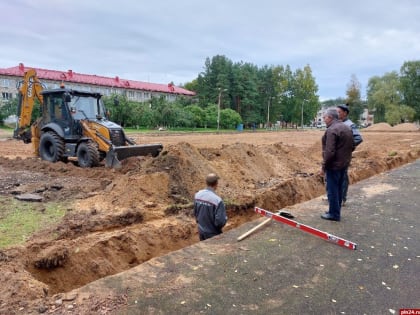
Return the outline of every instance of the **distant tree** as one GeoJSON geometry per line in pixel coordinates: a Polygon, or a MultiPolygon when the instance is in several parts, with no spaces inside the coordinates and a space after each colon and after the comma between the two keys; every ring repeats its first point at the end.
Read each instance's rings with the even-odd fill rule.
{"type": "Polygon", "coordinates": [[[12,99],[10,100],[9,100],[2,105],[0,104],[0,125],[3,125],[5,119],[10,116],[13,115],[17,115],[17,106],[18,100],[16,99],[12,99]]]}
{"type": "Polygon", "coordinates": [[[239,62],[234,64],[232,68],[231,83],[231,90],[228,92],[231,97],[232,106],[228,107],[235,110],[239,113],[242,113],[246,120],[248,114],[253,112],[261,114],[261,104],[259,100],[260,95],[258,89],[258,68],[250,63],[239,62]]]}
{"type": "Polygon", "coordinates": [[[200,73],[197,79],[197,92],[199,95],[199,105],[202,107],[211,102],[217,102],[219,91],[219,89],[225,90],[226,88],[228,91],[230,84],[230,79],[232,71],[232,63],[229,59],[222,55],[216,55],[210,61],[210,58],[206,58],[204,70],[202,73],[200,73]]]}
{"type": "Polygon", "coordinates": [[[127,97],[120,95],[114,94],[110,96],[102,98],[107,109],[110,113],[110,120],[126,128],[127,123],[131,116],[131,108],[128,101],[127,97]]]}
{"type": "Polygon", "coordinates": [[[400,74],[401,90],[403,97],[403,103],[408,106],[415,110],[415,115],[413,119],[420,120],[420,60],[415,61],[408,61],[404,63],[400,70],[400,74]]]}
{"type": "Polygon", "coordinates": [[[217,126],[217,116],[218,108],[216,104],[208,103],[204,110],[205,112],[205,127],[216,128],[217,126]]]}
{"type": "Polygon", "coordinates": [[[206,127],[206,111],[197,105],[190,105],[186,107],[185,106],[184,111],[189,114],[190,119],[192,127],[206,127]]]}
{"type": "Polygon", "coordinates": [[[293,94],[295,98],[296,109],[295,113],[295,117],[294,121],[300,122],[297,124],[302,124],[302,117],[303,119],[303,124],[306,125],[310,122],[312,122],[316,115],[319,108],[319,100],[317,95],[318,87],[312,74],[312,71],[309,65],[307,65],[302,69],[297,69],[294,75],[294,89],[293,94]]]}
{"type": "Polygon", "coordinates": [[[199,80],[195,79],[190,82],[184,84],[184,88],[190,91],[192,91],[197,92],[198,88],[198,81],[199,80]]]}
{"type": "Polygon", "coordinates": [[[361,97],[361,85],[356,76],[356,75],[353,74],[349,83],[348,82],[346,93],[347,97],[345,103],[348,104],[350,110],[349,117],[353,122],[357,124],[360,119],[360,117],[363,112],[363,104],[361,97]]]}
{"type": "Polygon", "coordinates": [[[391,111],[396,107],[393,106],[398,106],[402,104],[402,95],[400,91],[400,84],[399,77],[397,72],[393,71],[394,72],[387,73],[381,77],[376,76],[369,79],[368,83],[367,94],[367,104],[370,111],[374,112],[375,122],[386,122],[386,113],[388,109],[391,111]]]}
{"type": "Polygon", "coordinates": [[[148,128],[153,128],[157,126],[158,124],[158,118],[155,111],[151,108],[151,104],[147,102],[143,102],[145,103],[140,103],[136,108],[135,112],[136,118],[136,122],[133,127],[136,126],[140,126],[148,128]]]}
{"type": "Polygon", "coordinates": [[[400,105],[400,106],[392,104],[388,106],[385,116],[386,122],[393,126],[395,125],[413,120],[415,114],[415,110],[412,108],[408,106],[404,105],[400,105]]]}
{"type": "Polygon", "coordinates": [[[284,66],[286,67],[280,66],[275,67],[272,69],[273,73],[273,79],[275,100],[278,104],[279,116],[279,120],[289,123],[293,121],[294,99],[294,95],[295,91],[294,86],[294,79],[292,71],[289,65],[284,66]]]}
{"type": "Polygon", "coordinates": [[[257,91],[258,93],[255,99],[258,110],[252,112],[248,112],[247,119],[244,119],[245,123],[252,125],[253,123],[260,122],[273,123],[280,119],[281,112],[280,114],[279,98],[277,98],[276,85],[276,79],[274,75],[273,67],[264,66],[257,71],[257,91]]]}
{"type": "Polygon", "coordinates": [[[220,114],[220,124],[222,128],[229,129],[235,128],[238,124],[242,123],[242,120],[240,115],[235,111],[231,109],[223,109],[220,114]]]}
{"type": "Polygon", "coordinates": [[[320,103],[322,108],[326,108],[335,107],[340,104],[344,104],[348,101],[340,96],[339,98],[326,100],[320,103]]]}

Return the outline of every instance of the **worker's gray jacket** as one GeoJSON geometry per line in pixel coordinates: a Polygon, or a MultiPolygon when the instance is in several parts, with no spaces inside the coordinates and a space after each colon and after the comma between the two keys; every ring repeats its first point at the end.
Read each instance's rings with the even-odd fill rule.
{"type": "Polygon", "coordinates": [[[358,146],[363,140],[361,135],[355,124],[349,119],[345,119],[344,121],[343,119],[343,123],[351,128],[353,136],[354,148],[358,146]]]}
{"type": "Polygon", "coordinates": [[[222,229],[227,222],[227,218],[225,206],[223,201],[212,189],[208,187],[208,188],[201,190],[195,194],[194,207],[194,215],[195,215],[199,230],[201,233],[215,235],[222,233],[222,229]]]}

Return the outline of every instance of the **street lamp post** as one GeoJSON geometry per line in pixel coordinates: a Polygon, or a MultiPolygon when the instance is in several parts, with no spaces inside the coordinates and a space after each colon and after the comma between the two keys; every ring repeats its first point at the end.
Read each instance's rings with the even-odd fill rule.
{"type": "Polygon", "coordinates": [[[268,129],[269,128],[270,110],[270,102],[271,98],[270,96],[268,100],[267,111],[267,124],[266,128],[268,129]]]}
{"type": "Polygon", "coordinates": [[[302,101],[301,110],[301,127],[303,130],[303,110],[304,102],[308,100],[304,100],[302,101]]]}
{"type": "Polygon", "coordinates": [[[217,131],[219,131],[220,127],[220,116],[221,100],[221,96],[223,91],[228,91],[226,90],[228,89],[223,89],[219,88],[218,100],[218,104],[217,121],[217,131]]]}

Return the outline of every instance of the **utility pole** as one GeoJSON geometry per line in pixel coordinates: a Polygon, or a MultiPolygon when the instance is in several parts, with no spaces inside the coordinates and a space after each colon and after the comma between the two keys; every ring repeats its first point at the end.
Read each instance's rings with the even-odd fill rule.
{"type": "Polygon", "coordinates": [[[307,101],[306,99],[302,101],[301,110],[301,127],[303,130],[303,112],[304,102],[307,101]]]}
{"type": "Polygon", "coordinates": [[[218,100],[218,104],[217,121],[217,131],[219,131],[220,127],[220,118],[221,102],[221,96],[223,91],[228,91],[226,90],[228,89],[223,89],[219,88],[218,100]]]}

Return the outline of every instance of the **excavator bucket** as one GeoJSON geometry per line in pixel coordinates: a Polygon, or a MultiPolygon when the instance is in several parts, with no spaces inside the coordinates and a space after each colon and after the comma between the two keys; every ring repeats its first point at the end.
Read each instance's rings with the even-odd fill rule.
{"type": "Polygon", "coordinates": [[[130,157],[137,156],[145,156],[150,155],[154,157],[158,156],[160,152],[164,149],[162,144],[148,144],[146,145],[139,145],[119,146],[115,146],[110,149],[106,156],[105,163],[106,167],[121,168],[121,161],[130,157]]]}

